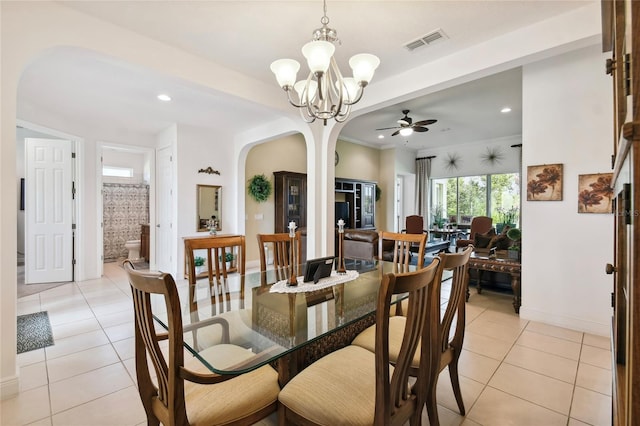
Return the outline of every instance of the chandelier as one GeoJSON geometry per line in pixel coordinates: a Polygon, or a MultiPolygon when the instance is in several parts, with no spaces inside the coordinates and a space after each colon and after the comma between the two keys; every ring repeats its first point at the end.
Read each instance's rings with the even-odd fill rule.
{"type": "Polygon", "coordinates": [[[313,122],[317,119],[323,120],[325,126],[328,120],[333,118],[338,122],[344,122],[350,114],[351,106],[358,102],[362,97],[364,89],[370,81],[380,61],[375,55],[363,53],[355,55],[348,60],[353,72],[353,77],[344,78],[341,73],[333,56],[335,49],[334,43],[340,44],[336,30],[328,27],[329,19],[327,15],[326,0],[323,0],[324,8],[324,14],[321,20],[322,27],[317,29],[313,33],[313,40],[302,47],[302,52],[307,61],[310,71],[306,80],[295,81],[300,65],[295,59],[280,59],[273,62],[270,67],[274,73],[279,85],[286,91],[289,102],[299,109],[304,120],[309,123],[313,122]]]}

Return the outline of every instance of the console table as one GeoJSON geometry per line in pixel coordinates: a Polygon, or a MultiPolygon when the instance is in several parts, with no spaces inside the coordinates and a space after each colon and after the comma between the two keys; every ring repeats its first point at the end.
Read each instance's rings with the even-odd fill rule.
{"type": "MultiPolygon", "coordinates": [[[[481,285],[481,271],[490,271],[506,273],[510,275],[511,279],[511,286],[514,294],[513,307],[518,315],[521,304],[521,288],[520,284],[521,272],[521,264],[519,260],[515,259],[511,259],[501,255],[497,255],[494,257],[479,255],[475,253],[470,256],[468,264],[468,269],[475,269],[478,271],[477,282],[477,292],[480,294],[482,290],[481,285]]],[[[467,294],[467,301],[469,298],[469,287],[470,275],[468,275],[467,294]]]]}

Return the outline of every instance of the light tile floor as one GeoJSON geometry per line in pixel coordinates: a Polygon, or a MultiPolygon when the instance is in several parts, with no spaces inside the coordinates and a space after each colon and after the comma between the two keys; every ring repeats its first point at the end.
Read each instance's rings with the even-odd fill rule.
{"type": "MultiPolygon", "coordinates": [[[[513,311],[510,296],[486,291],[480,296],[472,289],[467,308],[467,324],[464,348],[460,363],[461,384],[467,415],[459,416],[447,371],[442,372],[438,385],[438,398],[441,425],[609,425],[611,421],[611,356],[608,337],[597,336],[521,319],[513,311]]],[[[3,401],[0,406],[0,424],[4,426],[23,425],[142,425],[146,422],[135,384],[132,311],[130,292],[124,271],[115,263],[105,264],[104,278],[68,284],[18,300],[18,315],[45,310],[49,313],[56,345],[18,355],[20,374],[20,392],[17,397],[3,401]]],[[[258,424],[277,425],[277,419],[274,414],[258,424]]],[[[429,424],[425,411],[423,424],[429,424]]]]}

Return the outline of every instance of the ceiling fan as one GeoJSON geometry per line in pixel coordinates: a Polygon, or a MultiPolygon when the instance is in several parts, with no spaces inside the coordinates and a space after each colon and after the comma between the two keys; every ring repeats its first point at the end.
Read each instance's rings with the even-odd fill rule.
{"type": "Polygon", "coordinates": [[[410,135],[413,131],[418,132],[426,132],[430,129],[424,126],[430,125],[438,121],[434,119],[423,120],[413,123],[413,119],[408,116],[409,110],[404,110],[401,112],[405,115],[401,119],[397,120],[399,126],[376,129],[377,130],[381,130],[398,129],[390,136],[395,136],[399,134],[406,136],[410,135]]]}

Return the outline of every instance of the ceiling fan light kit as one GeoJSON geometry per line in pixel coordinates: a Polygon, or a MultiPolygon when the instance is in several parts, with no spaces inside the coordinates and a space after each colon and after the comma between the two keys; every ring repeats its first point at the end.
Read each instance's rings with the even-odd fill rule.
{"type": "Polygon", "coordinates": [[[403,110],[404,117],[397,120],[398,126],[393,127],[381,128],[375,130],[377,131],[394,129],[398,129],[390,135],[395,136],[399,134],[403,136],[408,136],[416,132],[426,132],[429,130],[426,126],[438,122],[434,119],[422,120],[414,123],[411,117],[408,116],[410,110],[403,110]]]}
{"type": "Polygon", "coordinates": [[[313,40],[303,46],[302,51],[310,71],[306,79],[296,82],[297,74],[300,68],[300,63],[292,59],[280,59],[273,62],[270,67],[279,85],[286,91],[289,102],[299,109],[304,120],[309,123],[313,122],[317,119],[323,120],[326,126],[328,119],[334,119],[338,122],[344,122],[350,114],[351,106],[359,101],[362,97],[364,89],[372,79],[375,71],[381,61],[374,55],[365,53],[355,55],[348,61],[353,73],[353,77],[343,78],[333,55],[335,51],[335,43],[339,41],[336,30],[328,27],[329,19],[326,13],[326,0],[323,0],[324,14],[321,20],[322,27],[313,31],[313,40]]]}

